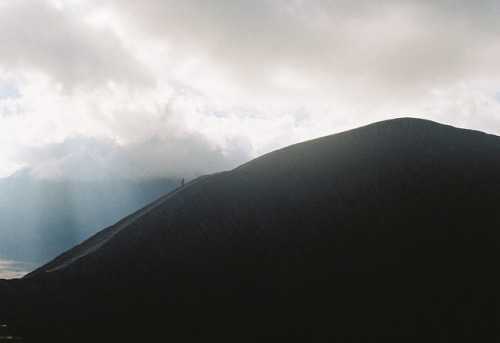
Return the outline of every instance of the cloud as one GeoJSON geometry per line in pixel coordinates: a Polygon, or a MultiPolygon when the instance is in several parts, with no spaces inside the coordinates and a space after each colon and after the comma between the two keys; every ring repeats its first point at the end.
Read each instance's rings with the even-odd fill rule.
{"type": "MultiPolygon", "coordinates": [[[[116,6],[116,10],[126,12],[145,33],[164,39],[172,45],[178,54],[199,55],[200,69],[217,70],[222,72],[204,76],[212,78],[225,77],[231,81],[226,87],[240,86],[243,92],[268,94],[273,98],[289,91],[275,82],[281,73],[287,72],[299,80],[311,84],[314,91],[327,89],[352,98],[363,92],[363,97],[377,99],[380,94],[413,97],[410,93],[423,92],[430,87],[447,86],[464,78],[493,77],[498,78],[499,72],[494,66],[500,55],[499,43],[500,30],[491,13],[498,13],[498,5],[492,2],[483,1],[477,10],[466,1],[456,4],[434,2],[356,1],[352,2],[300,1],[284,3],[272,1],[244,1],[236,3],[229,1],[145,1],[108,1],[116,6]]],[[[203,91],[211,95],[207,86],[203,91]]]]}
{"type": "Polygon", "coordinates": [[[237,146],[233,146],[231,151],[225,151],[217,147],[213,147],[202,135],[193,134],[182,138],[160,137],[154,137],[125,146],[121,146],[112,141],[81,136],[77,136],[69,138],[60,143],[31,148],[23,150],[19,159],[32,166],[30,173],[38,179],[81,181],[96,181],[104,178],[123,179],[141,179],[167,177],[176,178],[184,177],[189,180],[200,175],[233,168],[247,160],[245,150],[239,150],[237,146]]]}
{"type": "Polygon", "coordinates": [[[500,134],[500,71],[497,66],[500,55],[500,3],[493,1],[360,1],[299,0],[295,1],[249,0],[235,2],[227,0],[143,1],[121,0],[54,1],[22,0],[11,2],[0,0],[0,39],[3,50],[0,58],[0,151],[1,175],[23,165],[36,166],[41,174],[57,173],[55,166],[84,165],[120,165],[132,175],[148,175],[186,173],[178,164],[200,172],[231,166],[237,162],[289,144],[393,117],[414,116],[500,134]],[[44,160],[34,158],[35,151],[45,151],[44,160]],[[66,156],[55,147],[68,149],[66,156]]]}
{"type": "Polygon", "coordinates": [[[20,0],[15,2],[4,2],[0,4],[0,40],[2,44],[1,65],[10,70],[25,70],[41,72],[53,78],[67,90],[72,91],[76,87],[93,87],[109,80],[139,85],[154,81],[144,67],[130,54],[111,30],[90,28],[77,13],[66,12],[59,10],[46,1],[38,1],[20,0]]]}
{"type": "MultiPolygon", "coordinates": [[[[351,127],[375,120],[404,115],[410,112],[423,117],[429,113],[418,112],[435,101],[434,89],[452,89],[463,83],[474,84],[478,92],[500,84],[500,73],[495,66],[500,57],[500,27],[496,19],[500,11],[500,7],[496,2],[394,1],[296,1],[292,2],[260,1],[244,1],[236,3],[228,1],[119,1],[110,0],[105,2],[124,18],[128,18],[127,25],[143,35],[164,42],[169,48],[169,74],[180,83],[206,96],[213,104],[227,113],[243,108],[253,107],[256,112],[265,114],[270,121],[306,109],[312,121],[318,123],[308,136],[327,134],[326,126],[332,132],[343,122],[351,122],[351,127]]],[[[459,123],[451,113],[444,121],[454,124],[459,123]]],[[[454,92],[442,92],[444,96],[454,92]]]]}
{"type": "Polygon", "coordinates": [[[36,266],[32,263],[18,261],[6,260],[0,259],[0,279],[7,279],[20,278],[32,270],[36,266]]]}

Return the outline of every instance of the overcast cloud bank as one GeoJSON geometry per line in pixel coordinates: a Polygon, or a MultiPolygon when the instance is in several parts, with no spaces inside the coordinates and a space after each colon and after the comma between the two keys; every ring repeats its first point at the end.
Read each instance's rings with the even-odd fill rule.
{"type": "Polygon", "coordinates": [[[22,0],[14,1],[0,0],[0,41],[3,45],[0,60],[0,176],[6,176],[22,166],[29,166],[39,178],[99,177],[123,174],[130,178],[193,175],[231,168],[255,156],[292,143],[344,130],[378,120],[404,116],[419,117],[500,134],[500,4],[495,1],[293,1],[200,1],[64,0],[52,1],[22,0]]]}

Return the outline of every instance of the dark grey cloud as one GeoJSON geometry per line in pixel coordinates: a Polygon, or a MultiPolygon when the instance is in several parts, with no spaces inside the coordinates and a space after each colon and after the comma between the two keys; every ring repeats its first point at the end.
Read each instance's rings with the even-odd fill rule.
{"type": "Polygon", "coordinates": [[[141,179],[165,177],[174,178],[184,177],[188,179],[201,175],[231,169],[248,160],[248,146],[243,142],[239,140],[232,142],[225,150],[214,146],[200,134],[190,134],[183,137],[152,137],[146,140],[135,142],[126,146],[122,146],[110,140],[81,136],[70,137],[60,143],[28,148],[21,151],[17,157],[27,165],[35,178],[44,179],[86,181],[92,181],[110,178],[125,179],[141,179]]]}

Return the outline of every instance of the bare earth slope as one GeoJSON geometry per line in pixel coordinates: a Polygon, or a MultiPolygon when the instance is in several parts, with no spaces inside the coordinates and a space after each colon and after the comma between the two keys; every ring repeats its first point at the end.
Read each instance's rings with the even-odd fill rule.
{"type": "Polygon", "coordinates": [[[301,342],[328,342],[421,341],[446,342],[498,341],[500,337],[499,314],[500,162],[500,137],[414,119],[397,119],[299,144],[265,155],[234,170],[197,179],[108,228],[22,279],[0,282],[0,321],[29,342],[191,342],[195,341],[262,342],[294,341],[301,342]]]}

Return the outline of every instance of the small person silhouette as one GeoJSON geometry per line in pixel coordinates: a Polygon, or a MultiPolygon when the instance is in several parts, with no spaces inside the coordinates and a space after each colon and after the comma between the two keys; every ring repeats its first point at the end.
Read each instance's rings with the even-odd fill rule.
{"type": "Polygon", "coordinates": [[[184,177],[181,181],[181,187],[185,186],[184,185],[184,177]]]}

